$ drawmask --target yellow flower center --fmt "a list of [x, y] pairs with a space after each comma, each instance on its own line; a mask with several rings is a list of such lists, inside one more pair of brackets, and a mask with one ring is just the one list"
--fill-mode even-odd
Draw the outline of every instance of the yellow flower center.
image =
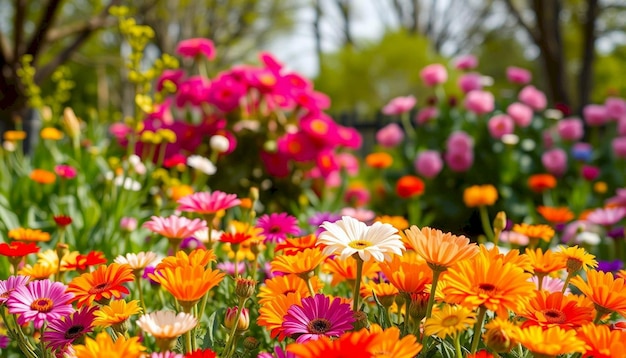
[[41, 298], [32, 302], [30, 308], [34, 310], [38, 311], [42, 313], [46, 313], [51, 311], [54, 305], [54, 303], [51, 299], [47, 298]]
[[372, 243], [368, 241], [361, 240], [357, 240], [349, 243], [349, 246], [354, 249], [359, 250], [365, 249], [366, 248], [372, 246]]
[[458, 317], [456, 316], [447, 316], [449, 317], [445, 317], [441, 322], [442, 326], [449, 327], [456, 326], [460, 321]]

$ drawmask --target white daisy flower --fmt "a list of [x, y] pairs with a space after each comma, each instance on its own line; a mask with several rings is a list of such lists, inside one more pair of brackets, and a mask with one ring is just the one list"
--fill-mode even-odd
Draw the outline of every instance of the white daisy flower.
[[140, 317], [137, 321], [137, 325], [145, 332], [156, 338], [165, 339], [172, 339], [180, 336], [194, 328], [198, 323], [195, 317], [190, 314], [182, 312], [178, 313], [168, 310], [161, 310]]
[[128, 253], [124, 256], [125, 255], [120, 255], [114, 259], [114, 262], [120, 264], [128, 264], [133, 270], [137, 270], [142, 269], [148, 266], [154, 262], [157, 258], [157, 254], [153, 252], [149, 251], [148, 252]]
[[323, 244], [327, 246], [323, 252], [328, 255], [335, 254], [339, 254], [342, 260], [354, 254], [358, 253], [362, 260], [368, 261], [372, 258], [377, 261], [391, 261], [393, 254], [402, 255], [402, 250], [406, 250], [397, 231], [392, 225], [384, 223], [376, 222], [370, 226], [358, 220], [348, 216], [342, 216], [342, 219], [333, 223], [325, 222], [320, 226], [327, 231], [320, 234], [316, 244]]
[[187, 158], [187, 165], [204, 173], [208, 175], [212, 175], [216, 173], [217, 169], [213, 163], [209, 159], [199, 155], [192, 155]]

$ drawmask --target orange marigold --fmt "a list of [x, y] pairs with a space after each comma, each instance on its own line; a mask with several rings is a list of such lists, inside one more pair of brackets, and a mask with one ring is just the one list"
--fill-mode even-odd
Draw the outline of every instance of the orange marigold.
[[465, 189], [463, 195], [463, 200], [466, 206], [469, 207], [490, 206], [494, 204], [498, 198], [498, 194], [497, 189], [492, 185], [489, 184], [485, 185], [477, 185], [471, 186]]
[[575, 215], [568, 207], [557, 207], [539, 206], [536, 211], [547, 221], [554, 224], [566, 223], [574, 219]]
[[565, 330], [557, 326], [545, 329], [539, 326], [530, 326], [520, 331], [519, 338], [520, 343], [534, 354], [535, 357], [558, 356], [558, 355], [579, 352], [585, 351], [585, 343], [577, 337], [575, 330]]
[[536, 174], [530, 176], [528, 180], [528, 185], [532, 191], [539, 193], [556, 187], [557, 183], [557, 179], [553, 175], [549, 174]]
[[205, 269], [203, 265], [196, 265], [192, 266], [181, 266], [173, 268], [169, 267], [155, 271], [155, 274], [148, 274], [151, 279], [161, 284], [163, 288], [175, 297], [180, 304], [187, 307], [191, 307], [198, 301], [212, 288], [218, 285], [225, 275], [222, 271], [218, 270]]
[[563, 256], [556, 255], [553, 251], [549, 250], [543, 252], [541, 248], [534, 249], [527, 248], [524, 253], [530, 258], [533, 269], [535, 275], [539, 277], [543, 277], [553, 272], [566, 268], [566, 261]]
[[548, 242], [554, 237], [555, 233], [554, 229], [550, 226], [541, 224], [537, 225], [532, 225], [525, 223], [520, 224], [515, 224], [513, 227], [513, 231], [526, 235], [530, 239], [541, 239]]
[[29, 177], [34, 181], [41, 184], [50, 184], [54, 183], [56, 179], [56, 175], [53, 172], [42, 169], [35, 169], [30, 173]]
[[382, 169], [390, 167], [393, 163], [393, 158], [390, 154], [383, 152], [379, 152], [375, 153], [372, 153], [366, 156], [365, 161], [368, 166], [377, 169]]

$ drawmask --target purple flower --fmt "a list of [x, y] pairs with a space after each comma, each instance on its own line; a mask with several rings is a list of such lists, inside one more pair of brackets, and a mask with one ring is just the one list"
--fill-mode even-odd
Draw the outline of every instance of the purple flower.
[[341, 219], [341, 215], [329, 212], [318, 212], [311, 216], [308, 221], [308, 224], [316, 228], [316, 235], [318, 235], [326, 229], [321, 228], [320, 225], [327, 221], [333, 223]]
[[316, 340], [322, 337], [336, 337], [352, 329], [354, 320], [353, 314], [349, 304], [341, 303], [341, 298], [335, 298], [331, 302], [329, 297], [322, 294], [318, 294], [313, 297], [309, 297], [302, 299], [301, 304], [303, 306], [294, 305], [289, 308], [282, 324], [285, 334], [290, 335], [295, 338], [298, 343], [305, 342], [309, 340]]
[[7, 300], [10, 295], [15, 289], [19, 287], [26, 286], [30, 280], [30, 277], [26, 276], [10, 276], [5, 280], [0, 281], [0, 305], [4, 304]]
[[151, 274], [155, 274], [155, 266], [148, 266], [144, 268], [142, 276], [143, 279], [147, 279], [150, 283], [150, 284], [154, 286], [158, 286], [160, 284], [148, 276]]
[[481, 90], [483, 86], [482, 85], [482, 76], [478, 73], [467, 73], [460, 77], [458, 81], [458, 85], [464, 93], [468, 93], [474, 90]]
[[423, 124], [433, 119], [435, 119], [439, 116], [439, 112], [437, 108], [437, 107], [432, 106], [428, 106], [423, 108], [419, 111], [415, 117], [415, 123], [419, 125]]
[[586, 122], [590, 126], [600, 126], [605, 124], [608, 122], [609, 118], [605, 107], [601, 105], [596, 105], [592, 104], [584, 107], [583, 112], [583, 116]]
[[263, 352], [258, 354], [257, 358], [296, 358], [296, 354], [284, 350], [279, 346], [278, 345], [274, 347], [274, 354], [269, 353], [267, 352]]
[[591, 161], [593, 152], [593, 147], [588, 143], [579, 142], [573, 145], [571, 149], [571, 154], [574, 159], [582, 161], [587, 162]]
[[296, 218], [285, 213], [273, 213], [271, 214], [266, 214], [260, 217], [257, 222], [257, 227], [262, 229], [262, 234], [265, 238], [264, 242], [282, 242], [286, 239], [287, 235], [296, 235], [300, 233], [297, 220]]
[[21, 325], [33, 321], [36, 329], [42, 328], [43, 324], [70, 314], [74, 312], [74, 308], [68, 302], [73, 298], [73, 294], [65, 292], [67, 288], [64, 284], [47, 280], [40, 280], [32, 282], [25, 286], [21, 286], [12, 291], [7, 300], [6, 304], [11, 314], [18, 314], [17, 323]]
[[622, 137], [618, 137], [613, 139], [612, 143], [612, 147], [614, 155], [619, 158], [626, 158], [626, 136]]
[[626, 115], [626, 102], [623, 98], [610, 97], [605, 100], [604, 108], [605, 106], [607, 116], [611, 119], [618, 119]]
[[624, 239], [624, 238], [626, 234], [625, 227], [621, 226], [616, 227], [612, 228], [611, 229], [607, 231], [607, 236], [615, 240], [616, 239]]
[[98, 309], [97, 306], [85, 307], [80, 310], [73, 313], [69, 316], [65, 316], [48, 322], [48, 326], [42, 336], [42, 340], [46, 346], [50, 348], [54, 351], [63, 351], [67, 345], [71, 344], [80, 339], [86, 334], [91, 332], [93, 328], [93, 322], [95, 318], [94, 312]]
[[476, 56], [469, 54], [467, 55], [463, 55], [458, 57], [454, 62], [454, 67], [459, 70], [470, 70], [476, 68], [478, 65], [478, 60]]
[[4, 349], [7, 348], [10, 342], [10, 341], [9, 337], [4, 335], [0, 335], [0, 349]]
[[616, 272], [620, 270], [624, 267], [624, 263], [621, 260], [617, 259], [618, 260], [608, 261], [604, 261], [602, 260], [598, 261], [598, 271], [607, 272]]

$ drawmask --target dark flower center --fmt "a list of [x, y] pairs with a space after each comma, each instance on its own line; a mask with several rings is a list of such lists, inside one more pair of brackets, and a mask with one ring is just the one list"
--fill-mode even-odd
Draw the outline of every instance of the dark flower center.
[[83, 335], [84, 327], [85, 326], [79, 325], [75, 325], [71, 327], [65, 332], [64, 338], [69, 340], [73, 340]]
[[51, 311], [54, 306], [54, 302], [51, 299], [47, 298], [41, 298], [32, 302], [30, 308], [39, 312], [43, 313], [47, 313]]
[[477, 287], [482, 291], [489, 292], [494, 291], [496, 287], [492, 284], [488, 283], [484, 283], [482, 284], [481, 284]]
[[544, 316], [545, 316], [548, 323], [556, 323], [558, 324], [566, 322], [567, 318], [563, 312], [559, 310], [553, 309], [548, 309], [543, 311]]
[[309, 322], [307, 326], [309, 332], [313, 334], [323, 334], [329, 331], [332, 325], [330, 321], [326, 319], [322, 318], [318, 318]]
[[109, 284], [107, 283], [101, 283], [89, 289], [89, 294], [99, 294], [103, 292], [108, 288]]
[[282, 231], [280, 226], [276, 225], [272, 226], [271, 226], [269, 230], [270, 233], [281, 233]]

